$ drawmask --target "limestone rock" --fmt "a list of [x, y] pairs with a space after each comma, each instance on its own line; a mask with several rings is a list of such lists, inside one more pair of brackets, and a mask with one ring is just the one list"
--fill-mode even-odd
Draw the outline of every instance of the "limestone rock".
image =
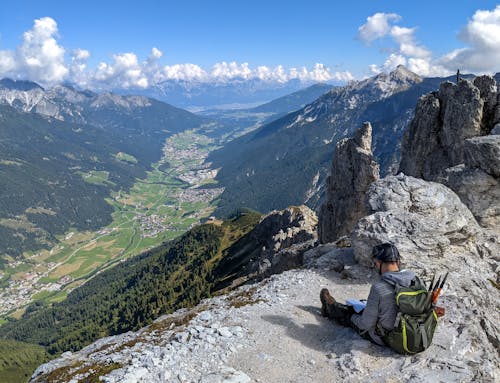
[[359, 218], [365, 215], [366, 211], [363, 202], [366, 191], [371, 183], [379, 178], [379, 166], [373, 159], [373, 155], [371, 150], [372, 134], [371, 124], [367, 122], [358, 130], [353, 138], [341, 140], [337, 145], [332, 164], [331, 174], [327, 181], [326, 201], [320, 210], [318, 230], [320, 242], [325, 243], [334, 241], [339, 237], [350, 233]]
[[474, 137], [489, 134], [497, 121], [499, 106], [496, 81], [490, 76], [479, 76], [473, 82], [462, 79], [456, 84], [447, 81], [441, 84], [439, 91], [422, 97], [418, 102], [414, 118], [404, 136], [401, 150], [402, 156], [399, 171], [411, 176], [422, 178], [428, 180], [440, 180], [445, 173], [445, 169], [464, 163], [465, 149], [465, 140]]
[[464, 154], [464, 161], [467, 168], [479, 168], [494, 177], [500, 177], [500, 135], [487, 135], [489, 136], [484, 136], [472, 138], [465, 141]]
[[447, 169], [447, 176], [446, 185], [452, 189], [460, 198], [463, 203], [467, 206], [481, 225], [487, 227], [500, 227], [500, 179], [492, 176], [480, 169], [467, 169], [463, 164], [455, 167]]
[[[416, 107], [415, 116], [403, 137], [402, 144], [402, 153], [399, 171], [412, 176], [429, 179], [440, 172], [443, 164], [447, 162], [445, 154], [439, 145], [438, 134], [440, 127], [440, 103], [436, 94], [432, 93], [420, 98]], [[425, 158], [432, 158], [434, 161], [426, 161]]]
[[480, 224], [485, 227], [500, 229], [500, 135], [486, 135], [465, 140], [464, 155], [464, 164], [453, 167], [446, 170], [446, 176], [443, 182], [455, 192], [466, 206], [470, 209]]
[[487, 134], [491, 129], [494, 123], [496, 110], [497, 106], [497, 84], [494, 78], [490, 76], [479, 76], [474, 79], [474, 85], [479, 89], [481, 98], [484, 102], [483, 113], [481, 127], [481, 135]]
[[481, 129], [482, 113], [484, 102], [481, 98], [479, 89], [467, 80], [460, 80], [458, 85], [448, 82], [441, 84], [438, 96], [441, 98], [441, 117], [443, 122], [443, 126], [439, 133], [439, 137], [444, 150], [452, 166], [463, 162], [463, 150], [464, 140], [481, 134]]
[[229, 367], [225, 367], [221, 371], [209, 374], [204, 376], [200, 379], [199, 383], [250, 383], [251, 379], [244, 373], [240, 371], [237, 371]]
[[497, 123], [494, 127], [490, 133], [492, 135], [500, 135], [500, 123]]
[[215, 276], [222, 275], [232, 275], [232, 277], [224, 279], [224, 285], [219, 285], [217, 289], [226, 287], [230, 285], [237, 286], [251, 279], [258, 279], [293, 268], [302, 266], [302, 253], [310, 248], [317, 240], [317, 218], [315, 213], [309, 208], [305, 206], [294, 206], [281, 211], [274, 211], [265, 216], [258, 225], [238, 241], [236, 245], [232, 247], [232, 253], [226, 255], [214, 271]]
[[467, 245], [475, 236], [479, 229], [478, 225], [469, 209], [463, 204], [455, 193], [442, 184], [429, 182], [401, 174], [397, 176], [389, 176], [373, 183], [368, 190], [366, 198], [368, 210], [372, 214], [359, 220], [351, 237], [357, 261], [367, 265], [371, 262], [371, 250], [374, 245], [384, 242], [391, 242], [397, 246], [402, 255], [411, 254], [418, 257], [429, 256], [439, 257], [444, 255], [450, 246], [460, 244]]

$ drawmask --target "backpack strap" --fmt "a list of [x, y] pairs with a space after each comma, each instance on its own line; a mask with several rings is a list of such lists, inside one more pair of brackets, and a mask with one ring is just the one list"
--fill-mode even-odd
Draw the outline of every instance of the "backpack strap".
[[424, 349], [427, 349], [429, 345], [427, 334], [425, 329], [424, 324], [420, 324], [419, 329], [421, 334], [422, 344]]

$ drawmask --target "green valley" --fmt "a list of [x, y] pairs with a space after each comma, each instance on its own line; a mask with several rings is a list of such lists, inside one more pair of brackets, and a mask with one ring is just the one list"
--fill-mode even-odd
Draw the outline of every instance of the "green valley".
[[[209, 216], [214, 209], [214, 201], [223, 190], [214, 185], [214, 178], [217, 172], [204, 163], [209, 152], [215, 148], [214, 140], [190, 130], [170, 136], [165, 143], [161, 160], [154, 164], [144, 179], [137, 180], [128, 192], [121, 190], [115, 192], [106, 200], [113, 207], [112, 222], [98, 231], [80, 231], [73, 228], [58, 237], [58, 244], [50, 249], [24, 253], [24, 259], [8, 259], [8, 263], [0, 275], [0, 297], [3, 303], [0, 313], [2, 317], [20, 317], [28, 304], [34, 300], [44, 304], [63, 300], [70, 291], [82, 284], [98, 273], [134, 255], [177, 237], [204, 218]], [[104, 171], [89, 171], [80, 175], [87, 182], [96, 184], [109, 182], [109, 173]], [[115, 155], [124, 161], [132, 161], [132, 157], [124, 153]]]

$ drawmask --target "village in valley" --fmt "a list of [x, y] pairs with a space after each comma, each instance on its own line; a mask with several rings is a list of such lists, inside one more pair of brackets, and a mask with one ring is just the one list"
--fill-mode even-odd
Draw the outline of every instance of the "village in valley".
[[56, 302], [63, 299], [71, 290], [80, 285], [100, 271], [165, 241], [173, 239], [210, 216], [214, 209], [214, 202], [224, 189], [216, 187], [214, 179], [218, 171], [205, 161], [209, 152], [215, 148], [213, 141], [209, 138], [192, 131], [186, 131], [167, 138], [164, 148], [162, 159], [153, 166], [146, 179], [140, 180], [128, 191], [119, 191], [110, 197], [108, 202], [115, 207], [112, 223], [96, 232], [79, 232], [72, 231], [62, 236], [53, 248], [26, 255], [23, 260], [11, 260], [4, 271], [0, 271], [0, 321], [9, 316], [20, 317], [29, 303], [40, 300], [48, 302]]

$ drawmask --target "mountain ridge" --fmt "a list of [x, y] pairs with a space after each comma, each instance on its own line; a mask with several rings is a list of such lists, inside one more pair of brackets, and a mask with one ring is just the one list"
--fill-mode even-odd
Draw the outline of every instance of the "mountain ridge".
[[390, 74], [381, 74], [359, 82], [333, 89], [305, 107], [259, 128], [226, 144], [224, 148], [211, 153], [208, 159], [221, 169], [216, 179], [226, 188], [216, 213], [222, 216], [231, 212], [240, 202], [251, 208], [264, 212], [304, 203], [315, 210], [322, 201], [327, 171], [336, 142], [352, 133], [354, 128], [365, 121], [371, 121], [374, 131], [374, 152], [380, 162], [382, 175], [388, 172], [398, 163], [398, 145], [404, 129], [413, 115], [414, 107], [419, 96], [433, 90], [438, 86], [440, 79], [423, 79], [400, 67]]

